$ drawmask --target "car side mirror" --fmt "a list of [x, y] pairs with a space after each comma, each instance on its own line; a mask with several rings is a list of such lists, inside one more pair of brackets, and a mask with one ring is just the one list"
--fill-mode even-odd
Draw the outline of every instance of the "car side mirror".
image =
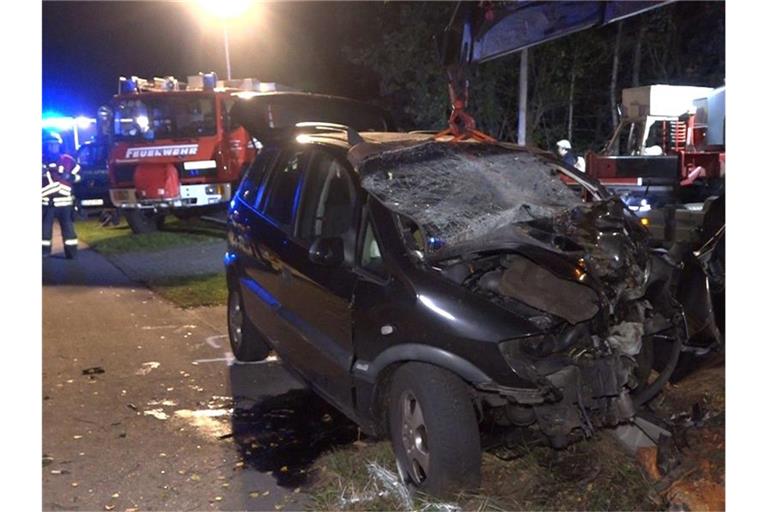
[[344, 245], [343, 240], [339, 237], [329, 237], [327, 238], [318, 238], [312, 243], [309, 249], [309, 259], [314, 263], [326, 266], [336, 266], [341, 264], [344, 260]]

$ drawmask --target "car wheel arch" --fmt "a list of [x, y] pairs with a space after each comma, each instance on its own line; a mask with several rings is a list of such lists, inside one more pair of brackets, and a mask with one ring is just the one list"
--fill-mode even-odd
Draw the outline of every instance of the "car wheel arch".
[[491, 382], [491, 378], [473, 364], [460, 356], [436, 347], [420, 344], [401, 344], [386, 349], [370, 363], [368, 372], [374, 383], [371, 403], [377, 433], [384, 435], [388, 433], [386, 416], [388, 393], [391, 383], [391, 378], [399, 367], [407, 363], [416, 362], [430, 364], [454, 374], [460, 378], [470, 387]]

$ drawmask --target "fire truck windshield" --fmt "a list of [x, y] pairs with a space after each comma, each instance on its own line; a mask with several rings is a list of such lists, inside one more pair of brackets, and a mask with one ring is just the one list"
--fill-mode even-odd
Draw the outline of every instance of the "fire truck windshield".
[[157, 95], [118, 100], [114, 109], [114, 134], [116, 140], [135, 139], [149, 140], [206, 136], [214, 135], [216, 131], [215, 103], [213, 98], [209, 96]]

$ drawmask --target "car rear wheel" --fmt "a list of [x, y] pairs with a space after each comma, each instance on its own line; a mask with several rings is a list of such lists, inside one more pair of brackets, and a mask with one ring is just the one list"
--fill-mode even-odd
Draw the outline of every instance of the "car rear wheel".
[[230, 289], [228, 300], [228, 331], [230, 343], [234, 356], [240, 361], [246, 362], [263, 360], [268, 356], [270, 349], [260, 334], [248, 319], [243, 308], [243, 304], [239, 291], [234, 289]]
[[410, 488], [444, 498], [451, 498], [461, 490], [476, 490], [480, 483], [481, 449], [478, 425], [466, 384], [454, 374], [432, 365], [421, 363], [406, 363], [393, 374], [389, 397], [389, 431], [400, 475]]
[[165, 219], [165, 215], [148, 210], [134, 208], [123, 210], [123, 213], [133, 233], [140, 234], [152, 233], [163, 227]]

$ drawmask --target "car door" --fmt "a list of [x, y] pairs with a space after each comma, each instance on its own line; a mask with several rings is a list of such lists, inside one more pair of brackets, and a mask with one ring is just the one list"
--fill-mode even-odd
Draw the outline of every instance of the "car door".
[[283, 284], [281, 277], [285, 270], [282, 259], [292, 227], [293, 214], [297, 198], [295, 192], [300, 183], [301, 175], [309, 153], [288, 148], [280, 151], [268, 149], [262, 152], [246, 174], [238, 190], [236, 200], [229, 213], [230, 235], [229, 242], [239, 256], [238, 270], [239, 282], [248, 318], [270, 341], [281, 355], [286, 355], [296, 344], [292, 338], [293, 331], [286, 328], [285, 322], [280, 315], [282, 305], [280, 300]]
[[[293, 237], [288, 242], [282, 257], [285, 272], [281, 275], [283, 286], [279, 296], [284, 309], [283, 314], [303, 345], [299, 359], [295, 362], [316, 388], [344, 410], [351, 406], [351, 382], [350, 371], [353, 358], [351, 312], [356, 276], [353, 270], [356, 234], [359, 215], [359, 194], [352, 170], [341, 156], [322, 149], [315, 149], [302, 181]], [[310, 256], [310, 249], [317, 239], [337, 238], [341, 240], [344, 256], [341, 264], [327, 265], [319, 263]]]

